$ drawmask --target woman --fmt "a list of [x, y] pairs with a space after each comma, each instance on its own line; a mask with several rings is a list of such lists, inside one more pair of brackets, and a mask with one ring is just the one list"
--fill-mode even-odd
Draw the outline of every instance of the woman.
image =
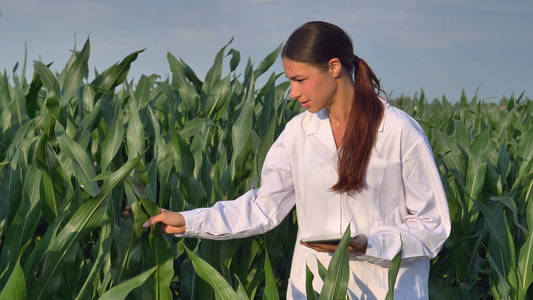
[[282, 55], [284, 71], [291, 84], [290, 96], [301, 103], [306, 111], [292, 119], [269, 150], [262, 171], [260, 188], [246, 193], [233, 201], [220, 201], [210, 208], [201, 208], [180, 213], [164, 210], [144, 223], [146, 227], [159, 223], [163, 232], [180, 236], [220, 239], [239, 238], [266, 232], [277, 226], [295, 205], [298, 218], [298, 236], [294, 252], [287, 294], [288, 299], [305, 299], [305, 272], [307, 264], [315, 275], [313, 285], [319, 292], [323, 284], [317, 271], [317, 259], [327, 266], [337, 245], [329, 243], [301, 243], [302, 238], [308, 240], [323, 236], [341, 236], [348, 225], [355, 235], [350, 244], [350, 264], [349, 295], [352, 299], [383, 299], [388, 289], [388, 266], [392, 258], [402, 249], [402, 266], [398, 274], [395, 299], [428, 299], [429, 260], [436, 256], [450, 232], [449, 214], [445, 195], [427, 138], [419, 124], [402, 111], [389, 105], [380, 91], [379, 82], [365, 61], [354, 55], [351, 40], [341, 28], [325, 22], [308, 22], [294, 31], [283, 48]]

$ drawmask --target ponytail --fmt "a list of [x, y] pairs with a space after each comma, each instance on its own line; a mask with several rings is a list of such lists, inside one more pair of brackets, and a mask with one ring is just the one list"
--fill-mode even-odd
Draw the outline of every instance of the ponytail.
[[375, 74], [364, 60], [354, 55], [353, 57], [355, 86], [354, 99], [346, 130], [343, 139], [340, 156], [338, 164], [338, 170], [339, 180], [331, 189], [335, 191], [351, 193], [361, 190], [365, 187], [365, 174], [368, 167], [371, 152], [376, 140], [377, 133], [383, 114], [384, 107], [378, 97], [380, 86], [379, 82]]

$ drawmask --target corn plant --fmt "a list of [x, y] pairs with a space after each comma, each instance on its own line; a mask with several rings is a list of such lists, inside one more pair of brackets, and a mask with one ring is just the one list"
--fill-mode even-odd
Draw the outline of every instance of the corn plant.
[[[273, 262], [281, 266], [290, 260], [291, 243], [278, 243], [293, 238], [295, 221], [291, 216], [275, 231], [263, 237], [217, 243], [206, 241], [175, 239], [163, 235], [157, 230], [143, 230], [141, 224], [161, 207], [179, 210], [209, 205], [218, 200], [229, 199], [258, 184], [260, 168], [269, 147], [286, 121], [297, 112], [284, 98], [287, 83], [275, 84], [280, 74], [273, 73], [261, 89], [255, 89], [255, 79], [265, 73], [278, 56], [279, 47], [254, 68], [249, 59], [243, 75], [235, 73], [241, 57], [239, 52], [226, 46], [220, 50], [204, 81], [200, 81], [189, 66], [169, 53], [167, 57], [173, 77], [160, 80], [158, 76], [142, 76], [136, 84], [126, 80], [130, 65], [142, 51], [136, 51], [88, 81], [88, 64], [90, 45], [88, 40], [80, 51], [74, 51], [62, 72], [54, 73], [50, 65], [34, 61], [34, 74], [31, 84], [14, 72], [10, 81], [6, 72], [0, 77], [1, 168], [0, 259], [0, 285], [3, 297], [41, 299], [123, 298], [127, 296], [134, 299], [209, 298], [212, 293], [193, 271], [192, 261], [183, 253], [186, 246], [198, 252], [234, 283], [240, 280], [248, 293], [264, 289], [263, 257], [267, 248], [274, 256]], [[230, 74], [222, 78], [223, 57], [231, 54]], [[125, 205], [131, 206], [133, 217], [126, 221], [120, 217]], [[288, 270], [280, 269], [280, 274], [288, 274]], [[238, 261], [231, 258], [242, 255]]]
[[475, 97], [469, 102], [464, 94], [457, 103], [452, 104], [445, 98], [428, 103], [423, 94], [417, 99], [397, 99], [396, 103], [420, 121], [428, 134], [447, 194], [452, 222], [451, 235], [439, 257], [433, 262], [430, 282], [431, 294], [435, 299], [483, 299], [490, 296], [496, 299], [529, 299], [528, 289], [533, 279], [532, 208], [533, 171], [532, 167], [533, 149], [533, 103], [522, 94], [518, 97], [503, 98], [499, 103], [480, 103]]

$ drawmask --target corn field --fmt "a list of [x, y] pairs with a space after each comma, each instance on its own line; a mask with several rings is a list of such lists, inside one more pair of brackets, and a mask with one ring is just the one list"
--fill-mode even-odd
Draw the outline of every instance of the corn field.
[[[281, 80], [283, 74], [266, 72], [279, 57], [279, 46], [256, 66], [249, 58], [241, 74], [236, 70], [241, 62], [240, 53], [228, 44], [218, 52], [210, 69], [202, 81], [183, 60], [167, 53], [171, 76], [144, 75], [136, 82], [126, 80], [130, 66], [143, 52], [137, 51], [90, 79], [89, 68], [90, 44], [88, 39], [81, 50], [75, 50], [61, 72], [53, 72], [50, 64], [34, 61], [31, 83], [25, 78], [26, 58], [19, 72], [17, 63], [10, 74], [0, 74], [0, 299], [284, 299], [297, 230], [296, 215], [293, 211], [276, 229], [262, 236], [228, 241], [215, 241], [178, 238], [161, 234], [157, 228], [145, 229], [140, 226], [161, 208], [177, 211], [213, 205], [218, 200], [233, 199], [259, 184], [261, 167], [269, 148], [288, 120], [302, 111], [297, 102], [288, 99], [288, 82]], [[523, 95], [500, 99], [500, 103], [484, 103], [464, 96], [452, 103], [445, 98], [428, 101], [422, 92], [412, 98], [399, 97], [390, 101], [422, 123], [430, 141], [447, 195], [452, 221], [452, 231], [439, 256], [432, 261], [429, 286], [431, 299], [533, 299], [533, 292], [527, 292], [533, 280], [533, 102]], [[307, 290], [309, 299], [346, 299], [346, 290], [338, 289], [348, 277], [333, 282], [333, 273], [344, 274], [347, 242], [344, 238], [329, 267], [321, 272], [326, 283], [322, 291]], [[390, 278], [393, 287], [401, 253], [391, 266]], [[122, 218], [124, 206], [131, 206], [131, 218]], [[258, 88], [255, 81], [262, 76], [265, 83]]]

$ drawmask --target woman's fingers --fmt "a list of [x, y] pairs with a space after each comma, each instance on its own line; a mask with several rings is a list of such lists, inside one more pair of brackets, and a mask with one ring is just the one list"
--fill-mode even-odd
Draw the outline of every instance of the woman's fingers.
[[162, 233], [171, 234], [180, 234], [185, 232], [185, 227], [183, 226], [178, 227], [164, 224], [160, 222], [159, 226], [160, 230]]
[[337, 246], [337, 245], [325, 243], [302, 243], [304, 242], [300, 243], [305, 246], [320, 252], [333, 252], [336, 250]]
[[367, 246], [368, 242], [367, 237], [364, 235], [357, 235], [355, 238], [350, 241], [350, 248], [352, 248], [353, 249], [349, 251], [355, 252], [360, 255], [366, 253]]
[[155, 224], [159, 223], [160, 222], [164, 222], [165, 218], [165, 216], [163, 213], [160, 213], [160, 214], [149, 218], [142, 226], [145, 228], [148, 228]]
[[177, 212], [173, 212], [165, 209], [160, 209], [160, 214], [157, 215], [149, 218], [142, 226], [146, 228], [150, 227], [155, 224], [160, 223], [165, 224], [163, 225], [168, 225], [179, 228], [180, 227], [184, 227], [185, 225], [185, 221], [184, 216]]

